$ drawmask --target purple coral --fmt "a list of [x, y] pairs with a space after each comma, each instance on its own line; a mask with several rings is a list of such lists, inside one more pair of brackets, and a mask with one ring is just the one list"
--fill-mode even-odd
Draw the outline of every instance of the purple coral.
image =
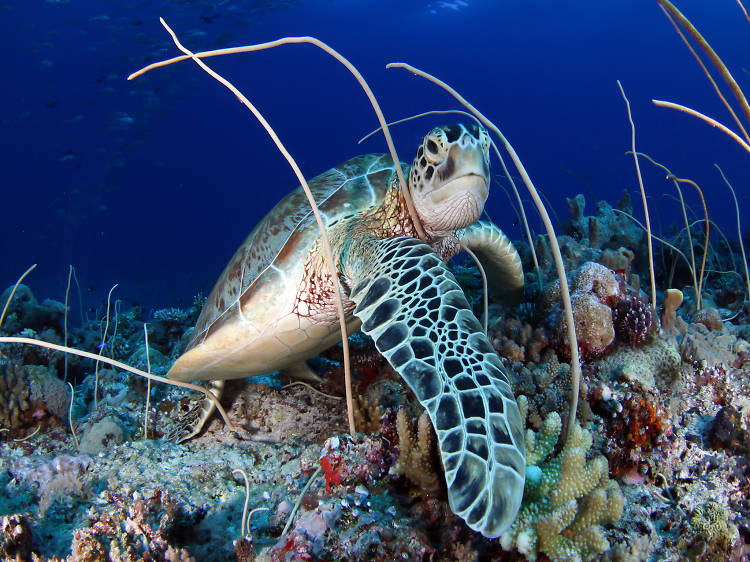
[[617, 338], [634, 346], [644, 343], [657, 328], [656, 319], [653, 310], [646, 302], [635, 296], [628, 296], [619, 300], [614, 311], [614, 325]]

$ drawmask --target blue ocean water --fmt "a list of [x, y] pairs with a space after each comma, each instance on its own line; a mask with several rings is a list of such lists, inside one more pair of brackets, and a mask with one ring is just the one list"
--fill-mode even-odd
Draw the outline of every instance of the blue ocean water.
[[[0, 154], [3, 213], [0, 228], [3, 286], [10, 285], [31, 262], [40, 264], [27, 282], [38, 296], [63, 300], [69, 263], [75, 265], [86, 308], [100, 306], [112, 284], [119, 283], [116, 296], [151, 308], [188, 305], [197, 292], [208, 293], [228, 259], [255, 223], [297, 183], [291, 170], [252, 115], [232, 95], [188, 60], [128, 82], [125, 77], [145, 64], [179, 54], [157, 17], [163, 16], [187, 46], [194, 51], [262, 42], [289, 35], [314, 35], [348, 56], [369, 82], [389, 121], [432, 109], [459, 108], [455, 101], [436, 87], [401, 70], [385, 70], [386, 62], [405, 61], [443, 78], [497, 123], [517, 150], [531, 176], [561, 220], [568, 216], [565, 198], [584, 193], [590, 214], [600, 198], [615, 203], [625, 188], [631, 192], [637, 217], [642, 215], [630, 147], [630, 125], [616, 82], [619, 78], [629, 96], [637, 129], [637, 146], [682, 176], [695, 179], [705, 188], [710, 215], [730, 237], [736, 237], [734, 206], [712, 163], [719, 163], [732, 181], [746, 213], [750, 156], [724, 135], [692, 117], [652, 105], [652, 97], [686, 104], [731, 125], [730, 119], [697, 64], [654, 0], [603, 1], [453, 0], [147, 1], [0, 1], [0, 35], [4, 38]], [[209, 64], [235, 83], [261, 110], [309, 178], [357, 154], [387, 150], [380, 135], [357, 146], [357, 140], [377, 126], [375, 115], [353, 77], [333, 59], [310, 45], [294, 45], [268, 51], [210, 59]], [[685, 0], [677, 3], [727, 63], [742, 87], [749, 91], [747, 48], [750, 26], [735, 0]], [[664, 233], [679, 216], [672, 185], [644, 162], [643, 169], [655, 231]], [[425, 118], [392, 129], [401, 160], [410, 162], [422, 135], [445, 118]], [[486, 210], [514, 240], [523, 236], [502, 189], [493, 189]], [[698, 197], [686, 189], [687, 204], [699, 210]], [[528, 207], [534, 231], [543, 231], [534, 211]]]

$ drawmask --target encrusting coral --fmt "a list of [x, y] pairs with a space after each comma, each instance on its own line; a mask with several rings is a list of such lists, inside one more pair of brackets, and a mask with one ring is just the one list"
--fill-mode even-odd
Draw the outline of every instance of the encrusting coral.
[[13, 437], [19, 437], [26, 430], [38, 426], [43, 421], [47, 423], [52, 415], [59, 420], [66, 420], [70, 395], [67, 385], [53, 374], [51, 370], [46, 367], [38, 365], [18, 365], [14, 363], [0, 365], [0, 426], [13, 432]]
[[[500, 539], [505, 550], [516, 549], [530, 560], [535, 561], [539, 554], [544, 554], [551, 560], [586, 560], [610, 548], [601, 526], [618, 521], [622, 514], [625, 501], [617, 483], [608, 478], [608, 462], [601, 455], [587, 461], [586, 455], [592, 444], [592, 434], [576, 424], [571, 428], [565, 445], [557, 455], [551, 456], [561, 432], [562, 424], [558, 413], [550, 413], [539, 432], [527, 431], [526, 440], [527, 472], [525, 492], [521, 511], [510, 529]], [[526, 399], [521, 397], [522, 412], [526, 413]]]
[[[571, 298], [578, 345], [584, 359], [598, 357], [607, 351], [615, 339], [615, 331], [613, 311], [622, 294], [619, 281], [611, 271], [600, 264], [588, 262], [571, 274]], [[567, 327], [565, 318], [559, 312], [559, 284], [555, 282], [546, 287], [540, 298], [537, 314], [545, 318], [552, 332], [552, 342], [558, 350], [565, 355], [569, 354], [566, 337]]]
[[698, 554], [702, 560], [718, 560], [727, 559], [732, 547], [739, 537], [738, 527], [729, 521], [729, 511], [716, 500], [709, 500], [705, 504], [698, 506], [690, 517], [690, 532], [683, 538], [684, 548], [690, 542], [695, 543], [700, 550]]
[[606, 381], [618, 380], [636, 382], [645, 389], [657, 389], [667, 390], [679, 377], [679, 372], [681, 361], [680, 355], [674, 343], [660, 338], [655, 338], [651, 343], [637, 350], [627, 347], [621, 347], [599, 362], [600, 379]]

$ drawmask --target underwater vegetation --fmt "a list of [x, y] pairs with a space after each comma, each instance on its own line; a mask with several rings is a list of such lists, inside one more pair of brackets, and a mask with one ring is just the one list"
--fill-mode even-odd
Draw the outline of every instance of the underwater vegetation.
[[[556, 233], [526, 169], [501, 131], [446, 83], [406, 63], [395, 64], [444, 88], [466, 109], [463, 125], [434, 128], [421, 142], [411, 167], [400, 164], [383, 115], [363, 77], [339, 53], [315, 38], [289, 38], [269, 44], [205, 53], [191, 53], [163, 21], [183, 56], [147, 68], [190, 59], [232, 91], [259, 118], [302, 184], [230, 262], [213, 292], [187, 307], [146, 311], [117, 299], [116, 285], [92, 319], [72, 322], [68, 295], [76, 282], [71, 266], [65, 301], [38, 300], [24, 275], [0, 295], [0, 558], [12, 560], [592, 560], [746, 560], [750, 555], [750, 285], [742, 239], [732, 242], [712, 224], [707, 212], [665, 234], [654, 232], [648, 218], [645, 189], [639, 181], [646, 223], [637, 222], [628, 192], [615, 204], [597, 201], [595, 214], [587, 215], [584, 195], [568, 199], [569, 221]], [[209, 57], [290, 43], [310, 42], [344, 64], [362, 86], [379, 118], [391, 154], [359, 157], [309, 182], [253, 103], [208, 66]], [[289, 275], [295, 283], [268, 282], [265, 299], [290, 291], [307, 332], [274, 330], [290, 338], [285, 348], [264, 340], [256, 352], [281, 372], [252, 371], [232, 360], [249, 342], [237, 336], [246, 310], [278, 313], [281, 307], [243, 308], [250, 281], [270, 269]], [[506, 149], [545, 222], [547, 232], [512, 243], [492, 224], [479, 221], [490, 176], [483, 160]], [[456, 146], [469, 146], [480, 167], [468, 175], [484, 182], [457, 182], [476, 196], [464, 222], [444, 224], [424, 210], [425, 184], [464, 162], [451, 154]], [[376, 169], [385, 202], [360, 209], [353, 194], [322, 204], [347, 168], [377, 192]], [[697, 43], [724, 79], [729, 72], [693, 27], [668, 1], [658, 0], [678, 29]], [[306, 272], [293, 279], [275, 252], [293, 249], [285, 234], [299, 227], [310, 247], [291, 261]], [[635, 126], [623, 88], [633, 133], [631, 151], [640, 181], [640, 165], [660, 165], [636, 149]], [[727, 81], [750, 125], [750, 110], [736, 82]], [[734, 139], [750, 152], [750, 140], [739, 117]], [[683, 186], [700, 187], [667, 171], [681, 201]], [[446, 262], [462, 250], [474, 250], [474, 260]], [[345, 337], [355, 315], [362, 321], [362, 331]], [[693, 109], [678, 108], [731, 132]], [[464, 2], [440, 2], [438, 8], [459, 9]], [[336, 214], [336, 204], [360, 211]], [[271, 246], [281, 231], [285, 244]]]

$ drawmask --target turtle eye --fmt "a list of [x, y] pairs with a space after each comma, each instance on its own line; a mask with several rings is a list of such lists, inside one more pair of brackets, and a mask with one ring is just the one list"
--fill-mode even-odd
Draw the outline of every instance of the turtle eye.
[[439, 163], [442, 158], [440, 154], [441, 148], [441, 144], [438, 138], [430, 134], [425, 140], [423, 144], [423, 153], [426, 158], [430, 163], [435, 164]]

